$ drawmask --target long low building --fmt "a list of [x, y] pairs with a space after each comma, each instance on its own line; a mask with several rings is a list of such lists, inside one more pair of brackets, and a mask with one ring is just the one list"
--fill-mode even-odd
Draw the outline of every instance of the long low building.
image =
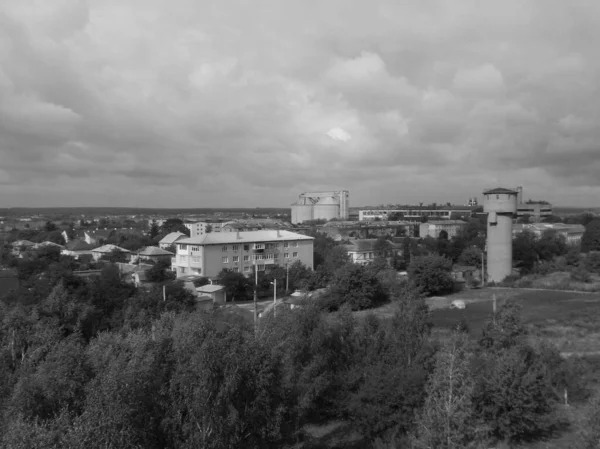
[[419, 234], [421, 238], [430, 237], [439, 238], [441, 232], [444, 231], [447, 233], [447, 237], [451, 238], [457, 235], [459, 231], [467, 225], [467, 223], [463, 221], [459, 220], [442, 220], [438, 221], [429, 221], [425, 223], [421, 223], [419, 227]]
[[359, 221], [380, 220], [387, 220], [392, 216], [397, 216], [402, 220], [418, 220], [424, 217], [431, 219], [448, 219], [469, 218], [473, 209], [472, 207], [457, 207], [453, 207], [434, 209], [418, 208], [420, 207], [410, 208], [386, 209], [369, 209], [359, 210]]
[[585, 226], [578, 224], [548, 223], [535, 223], [533, 224], [513, 224], [512, 233], [514, 238], [522, 231], [527, 230], [533, 233], [539, 237], [547, 230], [554, 230], [558, 234], [563, 236], [568, 244], [575, 245], [579, 244], [585, 231]]
[[264, 271], [276, 265], [283, 266], [299, 261], [311, 269], [313, 268], [313, 237], [282, 230], [265, 230], [261, 231], [210, 233], [176, 241], [177, 254], [172, 261], [172, 267], [178, 277], [189, 275], [199, 275], [214, 278], [224, 269], [228, 269], [248, 275], [252, 273], [255, 264], [258, 271]]

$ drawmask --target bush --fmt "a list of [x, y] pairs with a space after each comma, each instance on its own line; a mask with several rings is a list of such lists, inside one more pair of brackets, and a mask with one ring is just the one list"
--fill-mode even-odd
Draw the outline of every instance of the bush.
[[454, 282], [451, 276], [452, 262], [446, 257], [435, 255], [415, 257], [411, 262], [408, 272], [410, 280], [416, 289], [429, 296], [450, 293], [454, 287]]
[[386, 300], [387, 296], [376, 274], [367, 267], [356, 264], [349, 263], [337, 270], [333, 279], [330, 291], [328, 308], [334, 310], [346, 303], [350, 306], [352, 310], [360, 310], [370, 308], [380, 304]]
[[591, 275], [588, 270], [587, 270], [583, 267], [575, 267], [571, 272], [570, 278], [574, 281], [588, 283], [591, 279]]

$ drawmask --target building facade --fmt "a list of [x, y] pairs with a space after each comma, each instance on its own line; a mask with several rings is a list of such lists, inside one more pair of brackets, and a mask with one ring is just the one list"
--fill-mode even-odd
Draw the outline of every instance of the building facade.
[[539, 221], [545, 218], [553, 216], [553, 209], [551, 204], [544, 202], [525, 202], [517, 205], [517, 218], [528, 216], [534, 221]]
[[435, 209], [417, 208], [379, 209], [369, 209], [359, 210], [359, 221], [380, 220], [386, 221], [390, 216], [398, 214], [402, 220], [419, 220], [423, 217], [430, 219], [445, 219], [447, 220], [455, 218], [469, 218], [473, 209], [466, 207], [454, 207]]
[[379, 239], [357, 239], [349, 242], [343, 246], [353, 263], [364, 265], [372, 262], [377, 258], [385, 258], [390, 263], [392, 258], [396, 256], [402, 256], [403, 252], [403, 245], [401, 244], [386, 241], [386, 248], [381, 248], [381, 243], [378, 244]]
[[178, 277], [190, 275], [200, 275], [215, 279], [222, 269], [227, 269], [247, 275], [252, 274], [255, 264], [258, 271], [264, 271], [278, 265], [283, 266], [299, 261], [311, 269], [313, 268], [313, 237], [303, 235], [281, 230], [262, 230], [264, 231], [210, 233], [177, 241], [177, 254], [171, 264]]
[[422, 239], [428, 236], [434, 238], [439, 238], [441, 231], [446, 231], [448, 238], [455, 237], [459, 233], [461, 229], [465, 227], [467, 223], [461, 220], [440, 220], [438, 221], [429, 221], [425, 223], [421, 223], [419, 226], [419, 235]]
[[575, 245], [579, 244], [585, 231], [585, 226], [578, 224], [548, 223], [536, 223], [532, 224], [513, 224], [512, 233], [514, 238], [521, 232], [525, 230], [530, 231], [540, 238], [545, 230], [554, 230], [558, 235], [562, 235], [567, 243], [570, 245]]

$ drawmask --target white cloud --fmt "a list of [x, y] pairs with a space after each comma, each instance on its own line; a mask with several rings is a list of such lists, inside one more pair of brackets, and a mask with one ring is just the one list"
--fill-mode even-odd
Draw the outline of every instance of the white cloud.
[[329, 130], [326, 134], [330, 137], [335, 140], [346, 142], [350, 140], [352, 137], [351, 135], [342, 129], [338, 127]]

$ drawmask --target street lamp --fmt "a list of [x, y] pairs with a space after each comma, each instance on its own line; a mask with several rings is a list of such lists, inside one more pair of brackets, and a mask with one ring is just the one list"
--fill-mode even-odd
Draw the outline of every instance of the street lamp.
[[273, 302], [274, 317], [276, 317], [276, 292], [277, 284], [277, 280], [275, 277], [274, 282], [270, 282], [270, 284], [274, 285], [273, 297], [274, 304]]

